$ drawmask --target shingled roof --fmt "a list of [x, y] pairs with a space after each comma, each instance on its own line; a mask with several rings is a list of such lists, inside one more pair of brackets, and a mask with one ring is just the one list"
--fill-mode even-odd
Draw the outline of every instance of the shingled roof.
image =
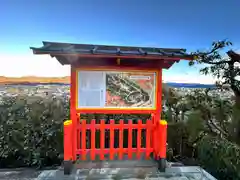
[[52, 57], [56, 57], [59, 62], [64, 65], [67, 64], [72, 64], [72, 61], [65, 57], [71, 55], [77, 55], [78, 57], [82, 57], [87, 60], [87, 58], [114, 58], [129, 59], [127, 60], [133, 59], [137, 59], [160, 60], [170, 60], [171, 64], [182, 59], [191, 60], [193, 59], [193, 56], [186, 53], [186, 49], [162, 48], [141, 47], [119, 46], [100, 45], [86, 44], [59, 43], [55, 42], [47, 42], [43, 41], [43, 47], [38, 48], [30, 47], [33, 51], [34, 54], [48, 54], [52, 56]]

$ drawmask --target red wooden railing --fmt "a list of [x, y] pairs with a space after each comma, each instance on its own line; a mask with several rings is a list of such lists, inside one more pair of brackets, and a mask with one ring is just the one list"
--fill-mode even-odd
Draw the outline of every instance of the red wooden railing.
[[[90, 153], [91, 160], [95, 160], [95, 156], [98, 154], [101, 160], [104, 160], [104, 155], [109, 154], [110, 161], [113, 159], [115, 154], [118, 154], [119, 159], [122, 159], [123, 155], [127, 153], [130, 160], [133, 153], [137, 153], [137, 157], [140, 158], [140, 154], [144, 152], [146, 153], [146, 158], [149, 158], [150, 153], [153, 151], [150, 140], [151, 132], [153, 126], [151, 121], [148, 119], [144, 125], [140, 119], [137, 124], [133, 124], [131, 119], [126, 123], [122, 120], [119, 121], [119, 124], [115, 124], [113, 119], [110, 120], [110, 124], [106, 124], [104, 120], [100, 120], [100, 123], [96, 123], [96, 119], [93, 119], [90, 124], [86, 124], [86, 120], [81, 120], [77, 128], [77, 132], [78, 136], [77, 141], [77, 149], [76, 154], [80, 155], [82, 160], [86, 160], [86, 153]], [[137, 129], [137, 147], [133, 149], [132, 143], [133, 137], [133, 129]], [[142, 135], [142, 129], [146, 129], [146, 147], [141, 149]], [[123, 135], [124, 130], [128, 130], [128, 147], [124, 149], [123, 145], [124, 133]], [[95, 148], [96, 131], [100, 129], [100, 148]], [[90, 138], [90, 143], [91, 147], [89, 148], [86, 147], [86, 130], [90, 130], [91, 133]], [[105, 148], [105, 138], [106, 130], [110, 130], [109, 144], [109, 148]], [[115, 142], [113, 141], [116, 139], [114, 131], [119, 131], [119, 137], [118, 148], [114, 147]], [[81, 133], [81, 138], [79, 137]]]
[[[95, 160], [97, 155], [99, 155], [101, 161], [105, 159], [105, 155], [109, 155], [110, 160], [114, 159], [114, 155], [118, 155], [118, 159], [122, 159], [123, 155], [127, 154], [129, 159], [132, 159], [134, 153], [139, 160], [142, 153], [144, 153], [147, 160], [152, 152], [155, 158], [166, 158], [166, 132], [167, 126], [166, 121], [160, 121], [154, 124], [152, 120], [147, 120], [144, 124], [142, 120], [138, 120], [136, 124], [131, 120], [124, 122], [124, 120], [120, 120], [117, 124], [112, 118], [108, 124], [105, 120], [96, 121], [95, 118], [88, 123], [85, 119], [79, 121], [79, 123], [76, 128], [72, 127], [71, 121], [67, 121], [64, 125], [64, 160], [73, 160], [72, 156], [78, 155], [81, 160], [86, 160], [89, 153], [90, 155], [90, 159]], [[77, 149], [74, 150], [72, 144], [72, 131], [76, 129], [77, 133]], [[124, 131], [128, 131], [127, 140], [127, 147], [124, 147], [124, 135]], [[136, 144], [134, 148], [132, 143], [133, 137], [133, 131], [135, 131]], [[109, 147], [106, 147], [106, 135], [109, 134]], [[145, 130], [145, 144], [142, 140], [143, 136], [142, 130]], [[118, 132], [118, 137], [116, 138], [116, 133], [114, 132]], [[95, 140], [97, 139], [97, 133], [99, 140]], [[96, 143], [100, 143], [97, 146]], [[108, 129], [109, 133], [106, 132]], [[115, 140], [118, 139], [118, 142]]]

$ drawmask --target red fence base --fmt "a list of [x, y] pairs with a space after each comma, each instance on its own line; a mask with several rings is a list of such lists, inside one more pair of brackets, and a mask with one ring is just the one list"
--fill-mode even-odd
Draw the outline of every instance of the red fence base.
[[[100, 160], [105, 160], [107, 155], [109, 155], [109, 159], [111, 160], [115, 159], [116, 154], [118, 159], [122, 160], [124, 155], [128, 155], [128, 159], [132, 159], [135, 153], [138, 160], [144, 152], [146, 159], [150, 159], [150, 155], [152, 152], [156, 160], [160, 160], [160, 164], [165, 160], [166, 156], [166, 144], [167, 126], [167, 122], [162, 120], [153, 125], [153, 120], [147, 120], [144, 122], [141, 120], [136, 121], [130, 120], [124, 122], [124, 120], [120, 120], [116, 123], [112, 118], [108, 124], [105, 120], [96, 121], [94, 118], [89, 124], [86, 120], [80, 120], [76, 128], [75, 128], [73, 129], [71, 121], [66, 121], [64, 124], [64, 161], [72, 161], [72, 157], [77, 155], [81, 160], [97, 160], [96, 156], [100, 156]], [[72, 131], [76, 129], [77, 133], [77, 149], [73, 150], [72, 135]], [[163, 165], [159, 165], [162, 167]]]
[[[151, 153], [153, 152], [153, 148], [151, 144], [151, 132], [153, 125], [151, 120], [147, 120], [145, 124], [142, 123], [142, 120], [138, 120], [136, 125], [131, 119], [126, 123], [122, 120], [119, 121], [119, 123], [115, 123], [113, 119], [111, 119], [108, 125], [105, 120], [101, 120], [98, 124], [94, 118], [89, 125], [85, 120], [81, 120], [77, 128], [77, 132], [78, 136], [77, 141], [77, 147], [76, 154], [79, 155], [81, 160], [86, 160], [87, 153], [90, 153], [91, 160], [95, 160], [97, 154], [99, 156], [101, 161], [105, 159], [105, 155], [109, 155], [110, 160], [114, 159], [115, 155], [118, 155], [118, 159], [122, 159], [124, 154], [127, 154], [129, 159], [132, 159], [133, 153], [137, 153], [137, 158], [140, 158], [141, 153], [145, 153], [146, 158], [149, 158]], [[128, 139], [127, 146], [129, 147], [124, 147], [124, 131], [127, 132], [127, 141]], [[135, 132], [137, 138], [135, 147], [133, 147], [133, 132]], [[142, 130], [145, 130], [145, 144], [143, 141]], [[106, 136], [110, 136], [107, 139], [109, 138], [108, 147], [106, 147]], [[96, 145], [96, 139], [100, 140], [100, 144]], [[114, 140], [118, 139], [117, 144]], [[98, 133], [98, 138], [97, 138], [96, 133]], [[116, 133], [118, 137], [116, 139]], [[89, 134], [86, 133], [89, 132]]]

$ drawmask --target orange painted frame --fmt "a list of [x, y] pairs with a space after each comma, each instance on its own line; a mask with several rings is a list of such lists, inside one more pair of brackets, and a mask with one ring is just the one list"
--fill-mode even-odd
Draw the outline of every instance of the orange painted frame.
[[[159, 81], [159, 79], [162, 79], [162, 69], [150, 69], [131, 67], [133, 68], [118, 66], [106, 66], [104, 67], [95, 67], [97, 68], [91, 67], [78, 67], [74, 68], [74, 73], [70, 76], [75, 76], [75, 77], [71, 79], [75, 79], [71, 82], [72, 87], [76, 90], [72, 93], [74, 93], [74, 97], [72, 96], [75, 100], [75, 108], [77, 113], [101, 113], [105, 114], [109, 113], [114, 114], [126, 114], [130, 113], [143, 114], [149, 114], [156, 113], [158, 110], [159, 105], [161, 106], [161, 102], [159, 103], [158, 99], [158, 95], [159, 89], [161, 92], [162, 85], [162, 81]], [[78, 108], [77, 106], [78, 96], [77, 91], [78, 93], [78, 72], [82, 70], [107, 71], [119, 71], [123, 69], [124, 67], [124, 72], [152, 72], [156, 73], [155, 82], [155, 92], [154, 101], [155, 107], [151, 108], [141, 108], [137, 107], [137, 108], [116, 107], [92, 108]]]
[[[124, 68], [127, 72], [127, 70], [148, 71], [155, 71], [157, 72], [156, 81], [156, 94], [155, 99], [156, 105], [156, 109], [151, 110], [131, 109], [104, 109], [106, 108], [98, 109], [77, 109], [76, 106], [76, 99], [77, 101], [76, 95], [77, 85], [76, 87], [77, 77], [77, 71], [78, 67], [71, 66], [71, 81], [70, 96], [71, 94], [70, 103], [70, 115], [72, 122], [72, 152], [73, 152], [72, 156], [72, 160], [74, 161], [76, 160], [77, 150], [77, 133], [78, 119], [79, 113], [92, 113], [113, 114], [150, 114], [152, 115], [153, 125], [157, 125], [157, 121], [161, 119], [161, 115], [162, 105], [161, 106], [162, 98], [162, 69], [154, 69], [136, 68], [138, 67], [132, 68], [120, 66], [119, 67], [113, 66], [97, 68], [98, 69], [105, 69], [114, 70], [114, 69], [118, 70]], [[157, 153], [157, 149], [156, 149], [158, 142], [157, 143], [159, 134], [157, 132], [153, 130], [153, 139], [152, 143], [154, 150], [154, 154], [156, 155]], [[84, 69], [93, 69], [93, 67], [84, 67]]]

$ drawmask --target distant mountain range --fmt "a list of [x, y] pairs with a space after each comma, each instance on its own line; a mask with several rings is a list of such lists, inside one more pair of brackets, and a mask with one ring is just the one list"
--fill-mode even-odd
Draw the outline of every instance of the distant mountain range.
[[170, 87], [181, 88], [181, 87], [188, 88], [214, 88], [217, 86], [214, 84], [206, 84], [190, 83], [183, 83], [169, 82], [164, 83], [166, 84]]
[[56, 83], [69, 84], [70, 82], [70, 78], [69, 76], [61, 77], [38, 77], [34, 76], [18, 77], [10, 77], [0, 76], [0, 84], [4, 85], [17, 84], [47, 84]]
[[[68, 85], [70, 82], [70, 77], [66, 76], [67, 77], [40, 77], [30, 76], [17, 78], [15, 77], [8, 77], [0, 76], [0, 85], [33, 85], [31, 86], [43, 84], [54, 85]], [[170, 82], [166, 82], [164, 83], [170, 87], [181, 88], [181, 87], [186, 88], [214, 88], [217, 87], [213, 84], [208, 84], [190, 83], [182, 83]]]

